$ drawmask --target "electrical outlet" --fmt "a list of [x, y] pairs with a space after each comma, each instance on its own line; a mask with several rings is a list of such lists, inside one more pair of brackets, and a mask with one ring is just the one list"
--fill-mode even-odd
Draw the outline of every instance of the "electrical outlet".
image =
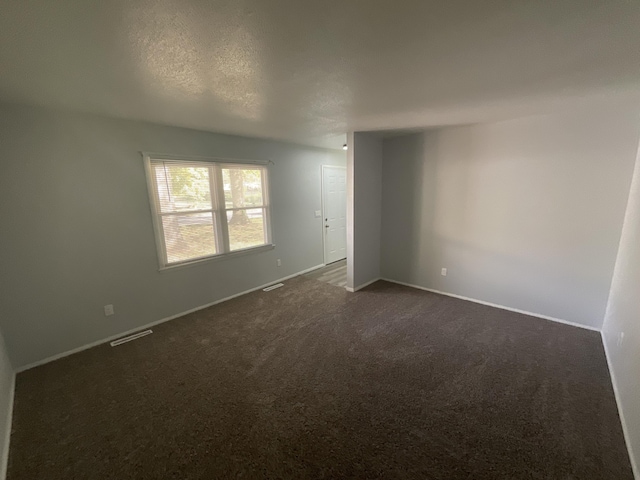
[[104, 312], [105, 316], [109, 316], [114, 315], [114, 309], [113, 305], [109, 304], [111, 305], [105, 305], [104, 308]]
[[282, 263], [281, 264], [281, 259], [277, 259], [276, 262], [277, 267], [281, 267]]
[[319, 210], [315, 210], [315, 218], [320, 218], [321, 216], [321, 211]]
[[441, 271], [441, 275], [443, 276], [447, 276], [447, 268], [442, 268]]

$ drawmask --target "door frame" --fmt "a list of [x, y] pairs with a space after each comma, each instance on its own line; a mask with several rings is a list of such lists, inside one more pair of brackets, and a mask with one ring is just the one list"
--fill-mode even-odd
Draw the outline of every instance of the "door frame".
[[[327, 218], [325, 217], [324, 180], [324, 176], [325, 168], [335, 168], [344, 169], [346, 174], [347, 166], [333, 165], [326, 165], [322, 164], [321, 167], [321, 218]], [[323, 259], [323, 265], [327, 266], [326, 257], [326, 244], [325, 237], [326, 239], [325, 230], [325, 220], [322, 220], [321, 224], [322, 232]]]

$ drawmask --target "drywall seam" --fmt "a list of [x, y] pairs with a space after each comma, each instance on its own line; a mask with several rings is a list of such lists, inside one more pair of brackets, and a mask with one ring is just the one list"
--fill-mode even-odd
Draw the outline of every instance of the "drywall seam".
[[611, 362], [606, 335], [603, 330], [601, 334], [605, 355], [616, 402], [617, 407], [621, 423], [626, 446], [628, 452], [629, 460], [631, 464], [634, 476], [636, 479], [640, 480], [640, 470], [632, 452], [630, 437], [621, 402], [614, 370]]
[[463, 300], [505, 310], [530, 316], [552, 321], [597, 332], [601, 332], [601, 330], [597, 328], [557, 318], [523, 310], [505, 306], [472, 298], [446, 292], [436, 290], [387, 278], [382, 278], [382, 280], [397, 284], [422, 290]]
[[5, 434], [4, 450], [2, 453], [2, 457], [0, 467], [0, 479], [4, 480], [6, 478], [8, 467], [10, 444], [10, 440], [12, 428], [13, 405], [14, 405], [15, 388], [16, 372], [14, 371], [9, 393], [10, 397], [9, 401], [7, 417], [7, 426]]
[[325, 265], [321, 264], [290, 275], [241, 292], [189, 310], [158, 320], [149, 323], [85, 345], [29, 364], [16, 369], [16, 373], [20, 373], [35, 367], [46, 364], [59, 359], [117, 339], [157, 325], [183, 316], [212, 306], [255, 291], [260, 290], [273, 284], [287, 280], [297, 276], [302, 275], [323, 267]]
[[356, 292], [382, 279], [379, 277], [360, 285], [354, 288], [349, 287], [345, 287], [348, 292]]

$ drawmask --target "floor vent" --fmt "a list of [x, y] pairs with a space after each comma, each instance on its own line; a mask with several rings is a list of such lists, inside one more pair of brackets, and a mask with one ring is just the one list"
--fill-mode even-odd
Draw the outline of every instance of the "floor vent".
[[129, 336], [118, 339], [109, 343], [113, 347], [132, 341], [145, 336], [149, 335], [153, 333], [152, 330], [146, 330]]
[[273, 285], [263, 289], [263, 291], [267, 292], [284, 286], [284, 284], [283, 283], [280, 283]]

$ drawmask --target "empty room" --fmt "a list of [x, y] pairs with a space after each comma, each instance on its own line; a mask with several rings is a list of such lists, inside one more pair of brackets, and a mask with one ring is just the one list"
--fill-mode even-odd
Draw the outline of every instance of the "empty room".
[[501, 479], [640, 480], [640, 3], [630, 0], [535, 2], [430, 1], [160, 0], [4, 0], [0, 7], [0, 480], [83, 479]]

